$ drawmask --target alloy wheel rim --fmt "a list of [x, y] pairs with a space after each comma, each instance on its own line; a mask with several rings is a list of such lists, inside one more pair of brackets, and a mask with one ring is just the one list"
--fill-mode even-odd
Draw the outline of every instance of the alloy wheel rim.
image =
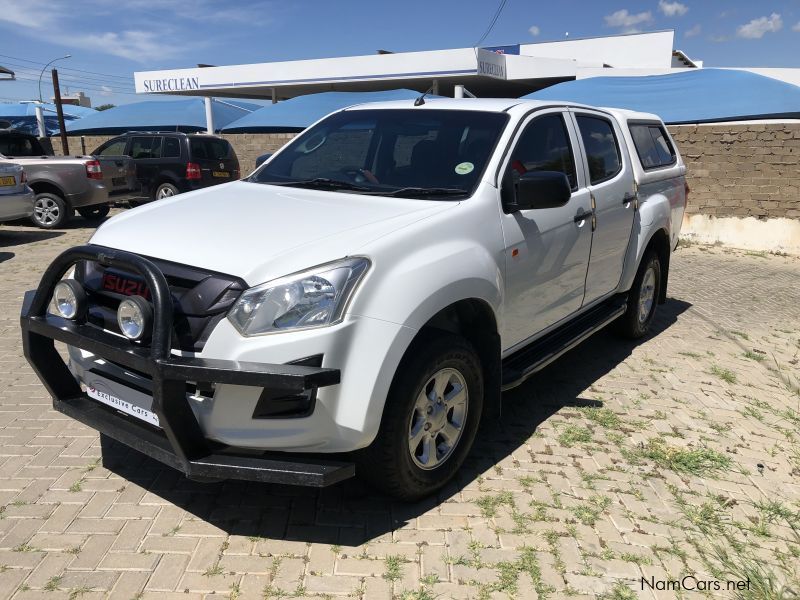
[[159, 189], [158, 194], [158, 198], [161, 199], [170, 197], [174, 196], [174, 192], [173, 191], [170, 187], [164, 186], [160, 188]]
[[60, 210], [58, 204], [51, 198], [46, 197], [44, 198], [37, 199], [34, 205], [34, 216], [37, 222], [48, 225], [56, 223], [60, 215]]
[[444, 368], [433, 374], [419, 392], [411, 416], [408, 429], [408, 449], [414, 464], [424, 470], [430, 470], [438, 467], [452, 455], [459, 442], [465, 428], [468, 408], [468, 391], [464, 377], [458, 370], [451, 368]]
[[638, 307], [638, 319], [640, 324], [644, 324], [649, 317], [654, 303], [654, 298], [656, 278], [655, 269], [651, 266], [646, 271], [641, 284]]

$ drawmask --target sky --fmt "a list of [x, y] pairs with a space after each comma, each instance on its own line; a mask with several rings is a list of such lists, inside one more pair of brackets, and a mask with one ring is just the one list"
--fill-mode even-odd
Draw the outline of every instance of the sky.
[[[410, 51], [474, 46], [484, 35], [501, 1], [497, 0], [408, 0], [399, 3], [376, 0], [301, 1], [169, 0], [0, 0], [0, 64], [17, 72], [18, 82], [0, 81], [0, 101], [38, 98], [38, 77], [46, 62], [69, 53], [72, 58], [56, 61], [62, 87], [71, 92], [82, 90], [92, 98], [93, 105], [130, 103], [146, 99], [133, 93], [133, 71], [191, 67], [199, 63], [223, 65], [376, 53], [378, 49]], [[800, 67], [800, 0], [654, 0], [634, 2], [623, 0], [563, 0], [544, 2], [532, 0], [508, 0], [482, 46], [524, 43], [667, 29], [675, 29], [675, 47], [708, 66]], [[44, 99], [53, 95], [48, 73], [41, 84]]]

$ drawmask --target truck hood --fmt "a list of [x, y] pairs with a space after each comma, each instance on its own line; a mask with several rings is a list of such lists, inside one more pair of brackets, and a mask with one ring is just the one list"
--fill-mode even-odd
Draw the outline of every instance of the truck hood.
[[417, 221], [455, 206], [458, 202], [405, 199], [294, 188], [237, 181], [161, 200], [117, 215], [100, 227], [89, 242], [142, 255], [241, 277], [251, 286], [320, 264], [358, 253], [359, 247]]

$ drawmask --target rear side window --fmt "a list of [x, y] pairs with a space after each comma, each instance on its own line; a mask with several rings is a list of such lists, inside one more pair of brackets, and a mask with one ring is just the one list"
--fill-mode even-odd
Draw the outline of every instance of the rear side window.
[[577, 120], [586, 153], [591, 184], [597, 184], [612, 178], [621, 171], [621, 160], [619, 148], [614, 132], [612, 124], [605, 119], [586, 115], [576, 115]]
[[676, 160], [674, 149], [664, 129], [660, 125], [646, 124], [631, 124], [629, 127], [642, 167], [646, 170], [658, 168], [674, 164]]
[[180, 147], [180, 142], [177, 138], [171, 137], [164, 137], [162, 157], [165, 158], [179, 158], [181, 154]]
[[232, 150], [230, 145], [226, 140], [210, 138], [190, 138], [190, 152], [193, 159], [223, 160], [232, 158]]
[[564, 120], [561, 114], [548, 114], [536, 119], [527, 126], [512, 154], [510, 166], [512, 173], [522, 174], [533, 171], [556, 171], [565, 173], [573, 190], [577, 188], [577, 181], [575, 164], [573, 154]]
[[132, 139], [130, 156], [135, 159], [147, 159], [160, 158], [161, 154], [161, 137], [147, 136], [137, 136]]
[[93, 154], [101, 156], [120, 156], [124, 155], [126, 144], [126, 140], [123, 138], [115, 140], [111, 140], [103, 145], [95, 152]]

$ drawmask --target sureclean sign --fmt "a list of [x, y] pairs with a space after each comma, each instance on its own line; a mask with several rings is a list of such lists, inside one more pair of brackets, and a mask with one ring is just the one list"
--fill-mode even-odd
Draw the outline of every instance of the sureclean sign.
[[144, 92], [158, 92], [173, 91], [192, 90], [200, 88], [199, 81], [199, 77], [178, 77], [174, 78], [168, 78], [143, 80]]

